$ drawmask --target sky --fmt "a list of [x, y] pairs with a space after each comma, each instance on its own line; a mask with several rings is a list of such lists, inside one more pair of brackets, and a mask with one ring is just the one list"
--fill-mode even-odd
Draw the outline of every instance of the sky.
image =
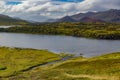
[[75, 14], [88, 12], [93, 11], [103, 11], [111, 9], [120, 9], [120, 0], [0, 0], [0, 14], [8, 15], [12, 17], [16, 17], [27, 20], [34, 21], [42, 22], [47, 20], [48, 19], [54, 19], [63, 17], [67, 15], [71, 15]]

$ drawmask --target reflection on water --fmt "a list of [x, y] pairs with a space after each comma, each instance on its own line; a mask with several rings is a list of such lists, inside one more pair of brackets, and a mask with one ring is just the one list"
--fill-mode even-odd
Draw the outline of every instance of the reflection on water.
[[43, 49], [47, 49], [54, 52], [58, 53], [63, 52], [76, 54], [77, 55], [84, 54], [84, 56], [93, 56], [100, 55], [102, 53], [116, 52], [120, 51], [120, 40], [97, 40], [93, 39], [79, 38], [68, 36], [57, 36], [41, 35], [24, 34], [12, 33], [0, 33], [0, 44], [1, 46], [18, 47], [28, 48]]

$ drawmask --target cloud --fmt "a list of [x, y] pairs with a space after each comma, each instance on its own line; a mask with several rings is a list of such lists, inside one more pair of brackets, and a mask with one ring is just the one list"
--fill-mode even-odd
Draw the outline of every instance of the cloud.
[[118, 0], [1, 0], [0, 3], [0, 13], [3, 14], [9, 15], [15, 17], [19, 17], [23, 19], [25, 19], [37, 21], [45, 21], [46, 19], [53, 18], [58, 18], [62, 17], [66, 15], [71, 15], [82, 12], [93, 11], [102, 11], [110, 9], [120, 9], [120, 1]]

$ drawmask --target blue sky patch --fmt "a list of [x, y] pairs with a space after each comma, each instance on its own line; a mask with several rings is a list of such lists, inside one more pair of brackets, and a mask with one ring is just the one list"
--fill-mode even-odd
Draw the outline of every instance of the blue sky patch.
[[5, 3], [8, 5], [15, 5], [22, 4], [22, 2], [19, 2], [9, 1]]
[[65, 2], [81, 2], [85, 0], [51, 0], [54, 1]]

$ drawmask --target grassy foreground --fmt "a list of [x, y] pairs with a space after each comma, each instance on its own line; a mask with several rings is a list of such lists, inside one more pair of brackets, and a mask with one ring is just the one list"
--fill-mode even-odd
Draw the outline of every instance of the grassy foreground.
[[[1, 77], [0, 80], [120, 80], [120, 52], [112, 53], [99, 56], [90, 58], [86, 58], [82, 57], [72, 58], [66, 61], [56, 63], [48, 65], [42, 66], [36, 66], [35, 65], [41, 64], [47, 62], [57, 60], [59, 59], [59, 56], [54, 54], [47, 51], [42, 50], [20, 49], [2, 48], [0, 51], [1, 52], [5, 53], [4, 55], [0, 55], [0, 71], [0, 76], [4, 74], [12, 73], [19, 72], [11, 76], [5, 77]], [[29, 69], [32, 66], [36, 67]], [[1, 63], [1, 62], [2, 62], [2, 66]], [[5, 55], [6, 54], [6, 57]], [[11, 55], [13, 56], [10, 56]]]
[[85, 58], [81, 57], [75, 58], [62, 62], [57, 63], [50, 65], [38, 67], [35, 68], [16, 75], [8, 78], [3, 78], [3, 80], [120, 80], [120, 52], [116, 52], [118, 53], [113, 53], [109, 54], [96, 57], [90, 58]]
[[15, 75], [19, 73], [30, 69], [41, 64], [45, 64], [45, 63], [53, 61], [58, 60], [60, 59], [59, 55], [53, 53], [46, 50], [41, 50], [29, 49], [13, 48], [4, 47], [0, 47], [0, 77], [6, 77]]

